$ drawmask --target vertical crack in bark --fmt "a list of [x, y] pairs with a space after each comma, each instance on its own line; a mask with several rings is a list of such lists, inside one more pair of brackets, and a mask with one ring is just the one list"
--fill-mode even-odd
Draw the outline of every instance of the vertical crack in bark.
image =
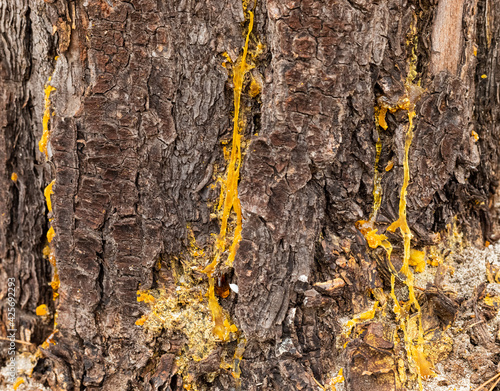
[[[218, 179], [222, 186], [220, 193], [215, 195], [217, 214], [212, 215], [220, 222], [219, 232], [210, 251], [205, 251], [197, 243], [194, 232], [200, 233], [199, 225], [195, 224], [191, 225], [192, 218], [188, 219], [186, 227], [189, 241], [186, 252], [173, 257], [171, 264], [172, 280], [176, 284], [175, 292], [167, 285], [163, 288], [138, 291], [137, 301], [150, 305], [150, 312], [137, 320], [135, 324], [155, 333], [169, 333], [175, 330], [187, 338], [182, 344], [183, 350], [175, 360], [176, 366], [174, 371], [183, 381], [186, 387], [196, 388], [199, 383], [196, 367], [206, 368], [207, 361], [219, 368], [228, 369], [230, 374], [239, 388], [240, 366], [246, 343], [235, 325], [230, 323], [230, 316], [219, 303], [217, 296], [224, 298], [229, 294], [220, 290], [221, 268], [230, 268], [235, 256], [241, 236], [242, 216], [238, 191], [238, 184], [244, 151], [245, 110], [247, 83], [249, 84], [249, 95], [253, 98], [260, 93], [260, 87], [255, 80], [249, 80], [249, 71], [255, 67], [254, 60], [262, 46], [257, 42], [255, 50], [253, 32], [255, 7], [248, 6], [248, 1], [241, 2], [245, 19], [243, 34], [243, 46], [238, 42], [233, 53], [241, 52], [237, 60], [230, 62], [229, 55], [225, 54], [227, 61], [222, 65], [230, 71], [229, 76], [234, 85], [233, 98], [234, 115], [233, 122], [232, 147], [224, 150], [227, 166], [224, 178]], [[234, 341], [239, 336], [233, 359], [220, 356], [227, 353], [219, 344]], [[212, 167], [208, 166], [202, 179], [195, 188], [195, 193], [200, 193], [212, 177]], [[200, 97], [200, 104], [206, 103]], [[230, 345], [231, 351], [236, 346]], [[201, 276], [203, 270], [205, 275]]]
[[[229, 335], [229, 328], [225, 324], [223, 312], [215, 295], [215, 281], [213, 273], [225, 252], [229, 251], [226, 262], [227, 266], [232, 266], [241, 237], [242, 223], [241, 205], [238, 195], [238, 184], [242, 159], [242, 134], [243, 128], [240, 123], [241, 105], [241, 97], [246, 76], [253, 67], [252, 61], [256, 54], [249, 50], [249, 43], [253, 28], [255, 4], [252, 10], [248, 8], [248, 0], [243, 0], [242, 5], [248, 25], [242, 53], [232, 68], [232, 73], [234, 101], [234, 114], [231, 152], [225, 178], [221, 180], [221, 191], [217, 210], [222, 211], [220, 231], [216, 240], [213, 261], [202, 271], [209, 276], [209, 284], [208, 297], [214, 323], [214, 332], [220, 340], [226, 341]], [[234, 212], [236, 221], [233, 228], [229, 221], [232, 211]], [[251, 95], [255, 90], [256, 86], [251, 89]], [[235, 373], [239, 374], [239, 369], [235, 369]], [[229, 247], [226, 241], [231, 240]], [[225, 57], [230, 61], [229, 57]]]
[[[49, 243], [44, 249], [43, 252], [44, 256], [47, 257], [52, 266], [53, 270], [53, 277], [50, 285], [53, 291], [53, 300], [56, 300], [59, 295], [58, 291], [60, 283], [59, 276], [56, 264], [55, 254], [54, 250], [50, 245], [55, 235], [55, 231], [52, 224], [47, 234], [47, 239]], [[47, 186], [44, 191], [48, 212], [52, 214], [52, 207], [51, 196], [53, 192], [52, 188], [55, 183], [55, 178]], [[54, 315], [54, 329], [57, 329], [56, 316]], [[53, 218], [49, 218], [50, 223]]]
[[[58, 291], [60, 283], [59, 275], [56, 264], [55, 251], [51, 243], [56, 235], [53, 224], [51, 195], [54, 194], [53, 189], [53, 185], [56, 183], [54, 178], [46, 187], [44, 190], [44, 195], [46, 202], [50, 227], [46, 235], [48, 244], [43, 248], [43, 256], [48, 259], [52, 267], [52, 278], [50, 285], [53, 291], [53, 300], [55, 301], [59, 295]], [[43, 132], [38, 144], [39, 150], [44, 154], [46, 159], [49, 159], [49, 151], [50, 133], [49, 124], [51, 121], [51, 117], [55, 115], [55, 113], [52, 109], [52, 103], [50, 97], [52, 92], [56, 91], [56, 88], [50, 84], [55, 73], [55, 66], [54, 71], [47, 81], [44, 88], [44, 109], [42, 123]], [[53, 316], [53, 333], [57, 331], [57, 309]], [[38, 311], [44, 304], [43, 304], [37, 308], [37, 315], [43, 311]], [[54, 59], [57, 63], [58, 56]], [[43, 315], [47, 315], [45, 312]]]
[[44, 112], [42, 120], [43, 129], [43, 133], [41, 138], [38, 144], [40, 152], [44, 153], [47, 159], [49, 157], [47, 147], [48, 149], [49, 135], [50, 137], [49, 123], [51, 115], [51, 105], [50, 96], [52, 92], [56, 90], [56, 88], [49, 84], [52, 80], [52, 76], [50, 76], [44, 89], [44, 96], [45, 94], [44, 103]]
[[[400, 193], [399, 212], [399, 218], [386, 229], [390, 232], [394, 232], [399, 228], [403, 238], [404, 247], [403, 264], [401, 271], [405, 278], [405, 282], [409, 291], [409, 300], [403, 309], [394, 292], [395, 282], [395, 275], [391, 274], [391, 294], [395, 304], [394, 311], [400, 320], [400, 324], [405, 337], [405, 344], [409, 362], [413, 362], [416, 366], [418, 377], [419, 386], [422, 391], [422, 376], [426, 377], [432, 375], [431, 364], [427, 361], [423, 352], [423, 331], [420, 306], [415, 296], [414, 277], [413, 272], [409, 269], [411, 254], [411, 242], [412, 234], [407, 219], [407, 204], [406, 200], [407, 190], [410, 178], [409, 159], [409, 151], [412, 141], [414, 124], [413, 120], [416, 114], [415, 109], [415, 104], [423, 91], [418, 84], [414, 84], [416, 73], [416, 64], [417, 60], [416, 51], [416, 43], [415, 38], [417, 33], [414, 21], [411, 28], [412, 38], [415, 42], [411, 50], [412, 51], [409, 71], [405, 85], [407, 95], [404, 99], [401, 109], [407, 110], [409, 123], [405, 139], [404, 162], [403, 161], [404, 173], [403, 182]], [[417, 312], [418, 331], [417, 334], [417, 344], [415, 345], [408, 331], [410, 324], [410, 311], [412, 304]], [[405, 316], [404, 321], [401, 316]]]
[[248, 54], [249, 39], [253, 28], [254, 15], [253, 11], [247, 9], [244, 1], [243, 6], [249, 21], [242, 55], [233, 66], [232, 73], [234, 88], [234, 106], [233, 129], [232, 146], [230, 158], [226, 173], [226, 179], [222, 181], [221, 193], [219, 198], [218, 211], [222, 209], [221, 224], [220, 232], [217, 238], [215, 249], [215, 255], [211, 264], [205, 268], [204, 272], [208, 275], [211, 276], [222, 255], [226, 251], [228, 231], [232, 230], [228, 226], [228, 222], [232, 209], [236, 215], [236, 225], [234, 228], [232, 242], [229, 248], [229, 254], [226, 262], [230, 266], [232, 265], [241, 236], [242, 222], [241, 207], [237, 189], [242, 159], [241, 148], [242, 128], [240, 124], [240, 105], [243, 86], [246, 74], [254, 67], [247, 58]]
[[[422, 391], [422, 377], [427, 377], [433, 374], [431, 367], [423, 352], [424, 339], [420, 306], [415, 296], [414, 276], [409, 266], [415, 266], [415, 271], [420, 271], [423, 258], [418, 256], [417, 252], [411, 249], [412, 234], [407, 219], [407, 189], [410, 179], [409, 154], [411, 144], [413, 139], [414, 119], [416, 115], [415, 106], [423, 91], [419, 82], [415, 84], [417, 61], [416, 49], [417, 41], [416, 21], [412, 21], [409, 43], [411, 47], [411, 53], [409, 63], [409, 69], [405, 84], [405, 95], [394, 105], [390, 105], [383, 102], [375, 108], [375, 120], [378, 130], [388, 128], [385, 118], [388, 111], [393, 112], [400, 110], [407, 110], [408, 120], [408, 127], [405, 133], [405, 139], [403, 165], [403, 181], [400, 192], [399, 203], [399, 217], [386, 230], [393, 233], [399, 228], [403, 239], [403, 263], [400, 272], [396, 271], [391, 261], [392, 245], [385, 234], [377, 234], [378, 230], [375, 226], [376, 215], [381, 204], [382, 191], [380, 183], [381, 181], [378, 166], [382, 145], [379, 137], [376, 146], [376, 153], [374, 173], [373, 210], [368, 221], [359, 221], [355, 224], [365, 237], [369, 246], [374, 249], [381, 246], [386, 250], [388, 263], [391, 274], [391, 290], [390, 294], [394, 302], [393, 310], [396, 315], [404, 335], [405, 347], [409, 362], [414, 368], [410, 367], [418, 376], [419, 387]], [[396, 296], [395, 289], [396, 277], [408, 287], [410, 300], [402, 305]], [[410, 313], [412, 305], [416, 310], [417, 322], [416, 345], [413, 336], [409, 331], [411, 327]], [[358, 321], [373, 318], [378, 302], [377, 300], [372, 310], [359, 316], [348, 323], [351, 328]]]

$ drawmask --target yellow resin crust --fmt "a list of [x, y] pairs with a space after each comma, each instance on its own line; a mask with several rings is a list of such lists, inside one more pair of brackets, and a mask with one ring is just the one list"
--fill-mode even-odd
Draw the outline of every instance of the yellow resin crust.
[[52, 207], [51, 196], [53, 193], [53, 192], [52, 188], [55, 182], [55, 180], [52, 180], [49, 185], [48, 184], [44, 191], [44, 194], [46, 201], [48, 211], [50, 212], [52, 211]]
[[[43, 133], [38, 145], [40, 152], [44, 153], [47, 159], [48, 157], [47, 147], [50, 135], [49, 124], [51, 113], [51, 105], [50, 96], [52, 92], [57, 89], [52, 86], [47, 84], [45, 87], [44, 92], [45, 97], [44, 102], [44, 112], [42, 120]], [[48, 82], [51, 82], [51, 77], [49, 77]]]

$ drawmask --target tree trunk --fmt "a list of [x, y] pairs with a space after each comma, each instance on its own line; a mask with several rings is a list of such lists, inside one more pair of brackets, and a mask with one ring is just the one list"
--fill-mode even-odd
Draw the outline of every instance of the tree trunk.
[[[418, 389], [423, 377], [432, 377], [439, 360], [452, 384], [468, 376], [452, 366], [471, 366], [461, 353], [474, 348], [485, 371], [473, 372], [472, 383], [479, 384], [495, 373], [499, 347], [486, 325], [493, 319], [497, 301], [484, 302], [495, 282], [495, 264], [480, 278], [473, 293], [459, 295], [470, 282], [445, 283], [441, 275], [464, 271], [458, 252], [464, 243], [481, 247], [498, 239], [497, 198], [500, 126], [500, 68], [497, 57], [500, 37], [500, 3], [490, 0], [285, 0], [165, 0], [44, 0], [6, 0], [0, 4], [0, 110], [0, 256], [1, 336], [8, 336], [7, 278], [16, 278], [16, 339], [33, 344], [17, 344], [17, 352], [30, 351], [37, 360], [27, 385], [37, 382], [53, 390], [300, 390], [339, 389], [358, 391]], [[476, 321], [463, 320], [474, 311]], [[459, 320], [467, 332], [453, 327]], [[475, 259], [480, 270], [485, 262]]]

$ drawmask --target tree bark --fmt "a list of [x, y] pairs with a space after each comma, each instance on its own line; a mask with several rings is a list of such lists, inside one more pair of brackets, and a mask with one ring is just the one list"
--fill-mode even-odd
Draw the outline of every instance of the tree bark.
[[[454, 223], [467, 242], [481, 247], [498, 239], [498, 216], [494, 208], [498, 186], [500, 123], [498, 44], [500, 37], [500, 3], [491, 0], [389, 1], [349, 0], [201, 0], [112, 0], [8, 0], [0, 4], [1, 60], [0, 98], [2, 134], [0, 140], [0, 297], [7, 298], [7, 278], [16, 278], [18, 339], [39, 345], [33, 379], [53, 390], [298, 390], [314, 390], [332, 383], [342, 367], [345, 380], [336, 385], [350, 391], [419, 389], [414, 363], [390, 303], [387, 318], [367, 319], [351, 337], [346, 336], [344, 321], [373, 308], [373, 300], [392, 302], [391, 291], [402, 301], [409, 301], [410, 314], [435, 320], [444, 331], [467, 307], [443, 291], [435, 279], [412, 304], [408, 275], [395, 272], [405, 266], [404, 228], [391, 232], [390, 225], [404, 215], [412, 234], [411, 249], [443, 248], [452, 241], [446, 234]], [[373, 248], [359, 221], [367, 221], [387, 236], [393, 250], [389, 259], [382, 248]], [[0, 334], [7, 335], [7, 303], [0, 308]], [[47, 155], [38, 148], [46, 113]], [[43, 191], [53, 180], [50, 211]], [[498, 353], [496, 343], [484, 337], [485, 350]], [[37, 306], [47, 304], [49, 315], [35, 316]], [[380, 206], [374, 212], [374, 189], [381, 193]], [[475, 306], [484, 289], [466, 303]], [[51, 228], [56, 237], [46, 242]], [[227, 234], [220, 234], [226, 218]]]

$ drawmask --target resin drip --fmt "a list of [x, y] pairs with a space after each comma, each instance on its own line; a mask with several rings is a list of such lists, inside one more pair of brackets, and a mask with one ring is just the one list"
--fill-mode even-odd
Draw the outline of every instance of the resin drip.
[[400, 194], [399, 211], [399, 218], [386, 229], [391, 232], [395, 232], [398, 227], [403, 235], [404, 249], [404, 259], [401, 271], [406, 277], [409, 273], [410, 245], [412, 235], [407, 222], [406, 213], [406, 205], [407, 207], [406, 199], [407, 189], [410, 177], [409, 166], [409, 151], [413, 136], [413, 117], [415, 116], [415, 112], [413, 110], [408, 112], [409, 124], [408, 130], [406, 134], [404, 159], [403, 166], [404, 170], [403, 183]]
[[243, 358], [243, 355], [245, 350], [246, 340], [242, 338], [238, 340], [238, 344], [235, 351], [233, 359], [232, 374], [235, 380], [236, 384], [236, 389], [239, 390], [241, 389], [241, 378], [240, 380], [241, 373], [240, 364]]
[[214, 324], [213, 332], [218, 338], [222, 340], [226, 340], [228, 333], [224, 326], [224, 315], [221, 307], [219, 304], [214, 291], [214, 284], [215, 282], [213, 277], [210, 277], [209, 279], [208, 302]]
[[[224, 314], [215, 295], [215, 280], [213, 273], [224, 253], [228, 251], [226, 262], [227, 266], [232, 266], [241, 237], [242, 225], [242, 217], [240, 201], [238, 195], [238, 185], [240, 170], [242, 162], [242, 133], [243, 127], [240, 123], [241, 97], [246, 75], [253, 67], [250, 60], [257, 54], [249, 53], [249, 43], [254, 21], [254, 11], [248, 9], [248, 0], [243, 0], [243, 10], [248, 21], [248, 27], [242, 53], [232, 68], [232, 77], [234, 88], [233, 94], [234, 98], [234, 112], [231, 151], [225, 177], [221, 182], [221, 191], [217, 209], [221, 215], [220, 231], [216, 240], [213, 261], [202, 271], [209, 276], [209, 288], [208, 293], [209, 305], [215, 326], [214, 332], [220, 340], [228, 339], [230, 323], [224, 319]], [[235, 224], [233, 230], [229, 222], [232, 210], [235, 215]], [[225, 58], [230, 62], [229, 55]]]
[[[374, 166], [373, 193], [373, 206], [372, 211], [368, 220], [361, 220], [355, 223], [356, 226], [364, 236], [369, 246], [374, 249], [381, 246], [386, 250], [389, 261], [392, 251], [392, 246], [387, 237], [383, 234], [378, 234], [378, 229], [375, 228], [376, 218], [381, 205], [382, 197], [382, 189], [381, 182], [382, 178], [378, 169], [380, 157], [382, 149], [382, 143], [379, 136], [376, 145], [376, 154]], [[376, 106], [375, 111], [375, 123], [378, 132], [379, 130], [379, 110]]]
[[[47, 159], [48, 158], [48, 154], [47, 150], [48, 142], [50, 134], [49, 127], [49, 122], [51, 114], [51, 107], [50, 94], [57, 89], [52, 86], [47, 84], [44, 89], [44, 96], [45, 94], [44, 103], [44, 112], [42, 120], [43, 129], [43, 133], [38, 145], [40, 152], [44, 153]], [[51, 81], [52, 77], [50, 76], [47, 82]]]
[[[371, 248], [384, 247], [387, 253], [389, 266], [391, 270], [391, 290], [390, 295], [394, 302], [394, 312], [398, 317], [404, 336], [405, 345], [409, 362], [414, 364], [418, 374], [419, 387], [422, 391], [422, 377], [432, 376], [431, 364], [427, 360], [423, 352], [423, 346], [424, 340], [420, 306], [415, 296], [414, 277], [409, 265], [416, 266], [415, 271], [420, 272], [425, 268], [425, 261], [422, 263], [422, 253], [411, 249], [411, 231], [407, 221], [407, 188], [410, 180], [409, 153], [413, 137], [415, 110], [415, 103], [420, 97], [422, 90], [419, 85], [413, 84], [416, 77], [416, 31], [415, 22], [411, 26], [412, 42], [407, 42], [412, 45], [409, 70], [405, 85], [406, 93], [394, 106], [384, 105], [375, 108], [375, 120], [378, 130], [388, 128], [386, 117], [387, 112], [394, 112], [405, 109], [408, 113], [408, 128], [406, 132], [405, 139], [403, 169], [403, 183], [400, 190], [399, 213], [398, 219], [386, 229], [390, 232], [394, 232], [399, 228], [403, 241], [403, 264], [400, 272], [406, 277], [403, 281], [408, 288], [409, 294], [409, 301], [401, 305], [395, 294], [395, 278], [401, 279], [391, 262], [392, 245], [384, 234], [378, 234], [375, 225], [375, 218], [381, 203], [380, 175], [378, 168], [381, 146], [379, 137], [376, 146], [375, 172], [374, 179], [374, 201], [373, 210], [368, 221], [357, 221], [356, 226], [366, 238], [368, 244]], [[412, 305], [415, 309], [417, 318], [417, 332], [416, 345], [414, 339], [408, 332], [410, 321], [410, 313]]]
[[44, 191], [44, 195], [46, 199], [47, 208], [49, 212], [52, 212], [52, 209], [51, 196], [53, 193], [53, 192], [52, 188], [55, 182], [55, 180], [52, 180], [49, 185], [48, 184]]
[[244, 4], [244, 9], [248, 17], [249, 21], [243, 52], [241, 56], [233, 67], [234, 101], [234, 107], [233, 128], [231, 152], [226, 174], [226, 178], [223, 182], [219, 199], [218, 210], [222, 210], [221, 225], [220, 232], [217, 238], [215, 256], [213, 262], [204, 270], [210, 276], [222, 255], [226, 250], [227, 246], [228, 222], [232, 209], [236, 215], [236, 224], [233, 233], [232, 243], [230, 244], [228, 257], [226, 262], [230, 267], [233, 263], [241, 236], [242, 226], [242, 218], [240, 201], [238, 197], [238, 182], [242, 159], [241, 147], [242, 129], [240, 125], [240, 105], [243, 86], [245, 76], [253, 67], [247, 61], [250, 35], [253, 28], [254, 15], [252, 11], [246, 9]]
[[[59, 295], [58, 290], [60, 285], [60, 281], [56, 264], [56, 260], [54, 252], [50, 244], [54, 238], [56, 234], [54, 229], [52, 225], [51, 225], [47, 233], [47, 240], [49, 244], [43, 250], [43, 255], [48, 259], [51, 264], [53, 268], [53, 278], [50, 284], [53, 290], [53, 300], [56, 300]], [[46, 201], [47, 209], [50, 214], [52, 211], [52, 205], [51, 196], [53, 193], [53, 186], [55, 183], [55, 179], [49, 183], [44, 190], [44, 194]], [[49, 222], [52, 222], [52, 219], [49, 219]]]
[[380, 174], [378, 170], [379, 162], [382, 149], [382, 143], [379, 136], [376, 145], [376, 155], [374, 167], [374, 181], [373, 196], [374, 198], [373, 209], [369, 220], [375, 222], [378, 211], [381, 205], [382, 195], [381, 179], [382, 179]]
[[336, 391], [336, 385], [345, 381], [345, 379], [343, 375], [343, 369], [342, 367], [339, 371], [337, 376], [330, 380], [329, 384], [332, 391]]

